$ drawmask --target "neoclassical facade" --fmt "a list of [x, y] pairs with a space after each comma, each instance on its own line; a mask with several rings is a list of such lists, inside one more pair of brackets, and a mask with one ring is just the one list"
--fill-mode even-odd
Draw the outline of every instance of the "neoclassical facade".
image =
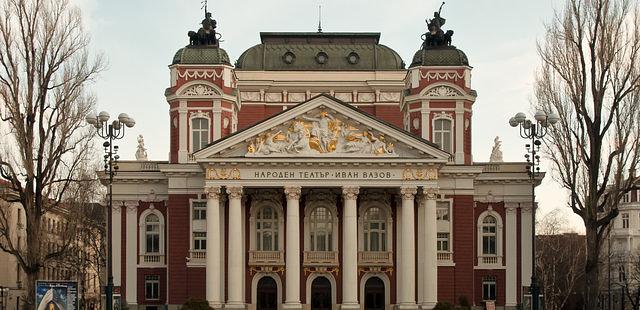
[[[233, 65], [216, 40], [200, 42], [195, 31], [190, 44], [178, 51], [169, 67], [171, 82], [165, 93], [169, 111], [170, 145], [168, 161], [123, 161], [114, 184], [113, 234], [115, 283], [120, 299], [130, 307], [157, 309], [165, 305], [174, 310], [190, 299], [205, 300], [215, 309], [432, 309], [439, 301], [480, 307], [493, 302], [500, 309], [515, 309], [525, 298], [531, 271], [531, 186], [523, 163], [477, 162], [472, 159], [472, 113], [477, 94], [471, 87], [471, 67], [464, 53], [450, 45], [451, 33], [439, 33], [431, 20], [432, 34], [427, 36], [408, 67], [394, 50], [379, 43], [380, 33], [260, 33], [261, 43], [246, 50]], [[211, 26], [210, 19], [203, 20], [203, 30]]]

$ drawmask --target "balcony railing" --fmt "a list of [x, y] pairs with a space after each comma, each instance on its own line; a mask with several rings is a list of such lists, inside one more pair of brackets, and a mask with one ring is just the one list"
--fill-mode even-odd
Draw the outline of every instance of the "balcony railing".
[[484, 265], [501, 265], [502, 263], [502, 257], [500, 256], [481, 256], [480, 259], [480, 263]]
[[190, 253], [190, 258], [189, 262], [193, 264], [205, 263], [206, 259], [206, 250], [191, 250]]
[[284, 265], [284, 255], [283, 251], [249, 251], [249, 265], [256, 266], [265, 266]]
[[142, 254], [144, 255], [140, 255], [140, 264], [149, 265], [164, 265], [164, 255], [162, 254]]
[[452, 260], [452, 253], [450, 252], [438, 252], [437, 255], [437, 260], [440, 261], [448, 261]]
[[305, 266], [338, 266], [338, 252], [334, 251], [304, 251], [304, 257], [303, 262]]
[[362, 251], [358, 253], [358, 264], [364, 266], [389, 266], [393, 265], [393, 261], [392, 252], [384, 251]]

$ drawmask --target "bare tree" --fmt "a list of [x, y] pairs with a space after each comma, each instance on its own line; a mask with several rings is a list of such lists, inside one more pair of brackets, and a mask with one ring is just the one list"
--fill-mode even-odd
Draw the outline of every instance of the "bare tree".
[[636, 172], [640, 158], [640, 58], [640, 14], [636, 2], [625, 0], [568, 0], [564, 9], [556, 14], [553, 20], [546, 28], [545, 38], [538, 45], [538, 52], [543, 63], [535, 82], [536, 107], [557, 112], [561, 120], [550, 133], [546, 141], [556, 178], [570, 194], [570, 208], [581, 217], [585, 225], [587, 248], [585, 270], [585, 305], [587, 309], [595, 309], [599, 292], [598, 258], [601, 250], [603, 237], [610, 222], [618, 213], [618, 203], [622, 195], [631, 190], [633, 183], [639, 181]]
[[554, 310], [566, 309], [572, 302], [576, 304], [575, 296], [582, 293], [582, 286], [580, 282], [584, 274], [584, 267], [585, 241], [583, 236], [571, 232], [566, 225], [567, 219], [560, 209], [555, 209], [543, 217], [537, 224], [538, 235], [537, 240], [536, 255], [538, 272], [540, 279], [545, 285], [541, 285], [541, 293], [545, 296], [543, 309]]
[[0, 233], [0, 248], [16, 257], [27, 276], [27, 302], [33, 303], [35, 282], [42, 265], [65, 254], [74, 237], [75, 229], [69, 224], [60, 247], [52, 250], [44, 247], [42, 217], [52, 209], [59, 208], [68, 197], [68, 189], [84, 175], [77, 170], [87, 161], [91, 146], [92, 130], [83, 127], [83, 121], [94, 105], [95, 99], [87, 93], [86, 87], [104, 67], [101, 57], [90, 58], [88, 54], [89, 37], [83, 32], [80, 9], [69, 6], [68, 0], [6, 0], [0, 2], [0, 112], [2, 130], [6, 133], [0, 145], [0, 178], [10, 182], [12, 190], [16, 192], [25, 212], [26, 235], [24, 248], [19, 248], [4, 234]]

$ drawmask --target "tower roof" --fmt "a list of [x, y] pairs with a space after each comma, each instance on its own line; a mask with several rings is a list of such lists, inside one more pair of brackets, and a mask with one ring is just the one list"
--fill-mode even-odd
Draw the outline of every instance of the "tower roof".
[[240, 70], [253, 71], [271, 70], [294, 71], [309, 70], [344, 71], [379, 70], [399, 70], [404, 69], [404, 63], [398, 53], [386, 46], [379, 43], [380, 33], [360, 32], [260, 32], [261, 43], [250, 48], [241, 55], [236, 63], [236, 68]]
[[192, 45], [179, 49], [173, 57], [172, 64], [220, 64], [231, 65], [227, 52], [223, 49], [217, 46], [210, 45], [200, 46], [190, 46]]
[[454, 46], [442, 46], [442, 47], [423, 49], [419, 50], [415, 53], [411, 65], [408, 67], [425, 66], [469, 66], [469, 62], [465, 53]]

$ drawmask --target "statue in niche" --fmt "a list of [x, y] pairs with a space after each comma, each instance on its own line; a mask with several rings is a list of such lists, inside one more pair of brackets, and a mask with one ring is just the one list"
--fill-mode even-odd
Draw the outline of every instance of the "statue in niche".
[[496, 136], [494, 140], [494, 144], [490, 157], [490, 162], [503, 162], [503, 154], [501, 150], [501, 142], [498, 136]]
[[428, 32], [422, 35], [423, 40], [422, 49], [427, 49], [436, 47], [449, 46], [451, 45], [452, 38], [453, 34], [453, 30], [447, 30], [445, 33], [442, 29], [442, 25], [443, 26], [447, 20], [441, 17], [441, 11], [443, 6], [446, 2], [443, 2], [438, 11], [434, 13], [434, 18], [426, 20], [428, 27]]
[[147, 153], [147, 149], [145, 148], [144, 139], [142, 135], [138, 135], [137, 140], [138, 144], [137, 149], [135, 156], [136, 160], [141, 161], [146, 161], [148, 160]]

